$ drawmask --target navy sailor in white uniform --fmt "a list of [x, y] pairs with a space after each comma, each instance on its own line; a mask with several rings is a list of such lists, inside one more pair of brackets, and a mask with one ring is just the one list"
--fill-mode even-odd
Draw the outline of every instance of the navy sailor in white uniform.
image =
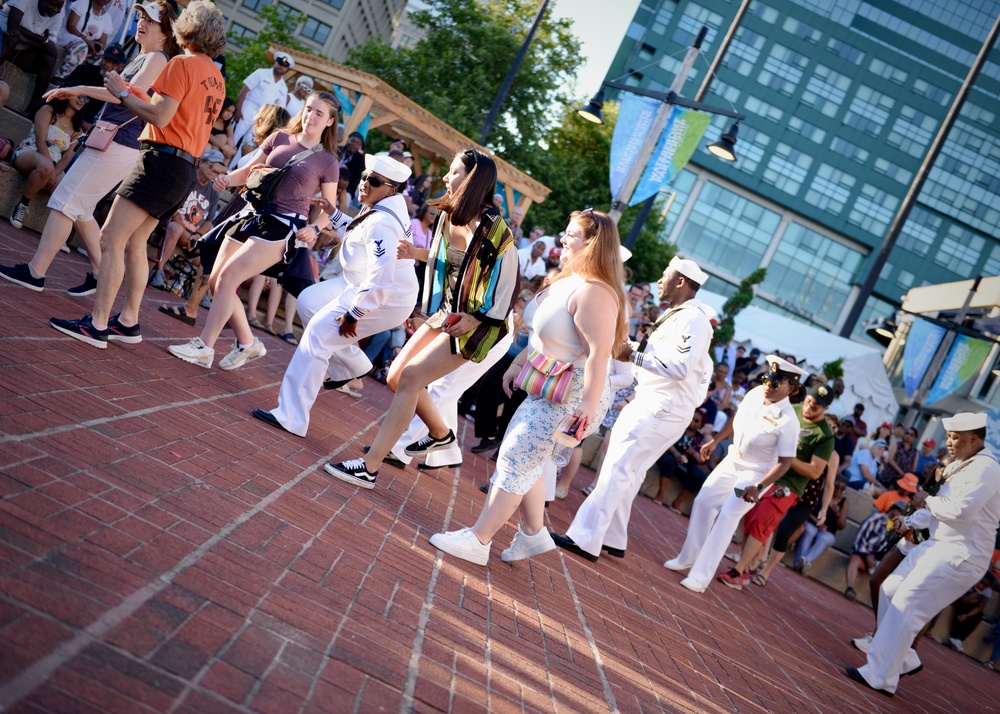
[[366, 167], [359, 189], [359, 198], [364, 207], [348, 227], [338, 257], [343, 268], [342, 276], [318, 283], [304, 290], [298, 299], [298, 313], [305, 327], [303, 337], [286, 370], [279, 392], [277, 408], [270, 411], [256, 409], [251, 413], [258, 419], [299, 436], [306, 436], [310, 411], [327, 375], [339, 385], [367, 373], [373, 366], [356, 344], [363, 338], [397, 327], [409, 317], [416, 303], [418, 286], [413, 260], [397, 258], [397, 245], [402, 239], [410, 240], [411, 226], [404, 199], [397, 191], [412, 173], [409, 167], [390, 158], [366, 154]]
[[715, 311], [694, 297], [708, 276], [695, 262], [674, 257], [658, 282], [660, 300], [670, 305], [640, 344], [631, 344], [630, 361], [634, 363], [637, 382], [635, 399], [623, 409], [613, 428], [607, 453], [595, 488], [580, 507], [565, 535], [551, 534], [557, 545], [589, 560], [596, 561], [603, 548], [611, 555], [622, 557], [627, 546], [627, 531], [632, 504], [648, 470], [664, 450], [680, 438], [689, 424], [696, 408], [705, 400], [713, 365], [708, 352], [713, 330], [710, 323]]

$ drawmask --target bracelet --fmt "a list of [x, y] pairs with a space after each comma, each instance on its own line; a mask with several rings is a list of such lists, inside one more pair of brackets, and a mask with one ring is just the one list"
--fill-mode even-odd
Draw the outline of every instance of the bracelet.
[[317, 237], [321, 234], [321, 230], [317, 224], [311, 224], [314, 229], [315, 233]]

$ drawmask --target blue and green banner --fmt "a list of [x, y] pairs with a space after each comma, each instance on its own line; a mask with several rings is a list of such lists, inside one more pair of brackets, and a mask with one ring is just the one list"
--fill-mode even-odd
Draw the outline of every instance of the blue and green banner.
[[916, 392], [946, 332], [945, 328], [919, 318], [914, 320], [909, 329], [904, 347], [903, 360], [903, 382], [908, 397], [912, 398]]
[[683, 107], [673, 107], [666, 126], [631, 198], [630, 205], [637, 205], [656, 193], [674, 179], [690, 159], [702, 138], [711, 120], [710, 114]]
[[657, 111], [662, 103], [658, 100], [646, 97], [625, 93], [622, 99], [612, 140], [610, 155], [610, 184], [612, 196], [617, 196], [632, 165], [636, 161], [645, 138], [649, 131]]
[[990, 351], [992, 343], [960, 334], [955, 340], [944, 363], [933, 384], [924, 404], [932, 404], [955, 392], [958, 388], [977, 375]]

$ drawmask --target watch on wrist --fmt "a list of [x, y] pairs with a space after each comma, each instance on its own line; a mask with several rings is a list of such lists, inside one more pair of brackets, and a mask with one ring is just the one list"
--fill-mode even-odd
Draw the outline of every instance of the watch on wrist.
[[117, 94], [119, 101], [123, 104], [125, 99], [130, 93], [127, 87]]
[[761, 484], [759, 483], [755, 485], [756, 490], [759, 492], [763, 491], [764, 490], [764, 486]]
[[311, 224], [314, 229], [315, 233], [317, 237], [321, 234], [321, 230], [317, 224]]

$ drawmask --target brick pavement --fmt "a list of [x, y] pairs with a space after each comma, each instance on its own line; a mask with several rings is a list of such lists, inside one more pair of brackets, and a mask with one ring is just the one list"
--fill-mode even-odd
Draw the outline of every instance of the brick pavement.
[[[498, 559], [515, 526], [499, 534], [488, 570], [442, 556], [427, 543], [430, 533], [471, 524], [481, 507], [488, 462], [467, 452], [464, 468], [425, 473], [384, 467], [375, 491], [356, 490], [325, 476], [321, 464], [337, 455], [356, 456], [374, 433], [391, 395], [371, 382], [359, 402], [341, 394], [321, 395], [308, 439], [282, 434], [248, 417], [250, 408], [272, 405], [291, 347], [267, 337], [268, 356], [234, 373], [202, 370], [169, 357], [163, 346], [197, 332], [154, 311], [165, 294], [149, 290], [143, 313], [143, 344], [98, 350], [60, 335], [44, 323], [49, 316], [80, 316], [91, 303], [64, 295], [86, 269], [81, 257], [60, 255], [43, 294], [0, 283], [0, 712], [368, 712], [372, 711], [957, 712], [997, 710], [1000, 677], [929, 640], [920, 645], [925, 671], [907, 680], [893, 701], [857, 688], [842, 672], [862, 659], [846, 642], [871, 626], [871, 612], [812, 581], [779, 569], [768, 588], [734, 592], [716, 584], [702, 597], [679, 587], [679, 576], [660, 567], [682, 540], [687, 521], [641, 497], [634, 506], [629, 556], [590, 564], [558, 551], [510, 567]], [[0, 263], [27, 260], [38, 238], [0, 224]], [[577, 490], [549, 510], [552, 528], [564, 531], [582, 498]], [[465, 421], [461, 437], [467, 446], [474, 440]]]

